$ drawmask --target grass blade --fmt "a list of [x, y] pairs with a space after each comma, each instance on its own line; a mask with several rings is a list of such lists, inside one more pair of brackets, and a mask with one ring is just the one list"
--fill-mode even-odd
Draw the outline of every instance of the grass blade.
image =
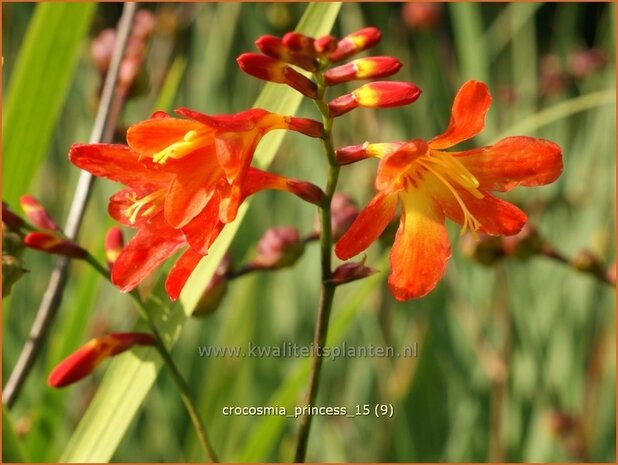
[[[37, 6], [12, 76], [3, 117], [3, 168], [5, 173], [10, 173], [10, 182], [3, 182], [3, 199], [13, 206], [21, 193], [28, 190], [45, 156], [69, 89], [85, 35], [96, 7], [96, 3], [42, 3]], [[32, 137], [34, 127], [36, 136]]]

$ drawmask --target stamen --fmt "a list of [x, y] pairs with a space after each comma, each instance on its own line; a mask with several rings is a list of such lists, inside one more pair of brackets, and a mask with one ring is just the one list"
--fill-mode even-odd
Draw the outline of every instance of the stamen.
[[133, 193], [126, 198], [133, 204], [125, 209], [125, 215], [129, 217], [129, 222], [134, 225], [140, 212], [145, 205], [151, 204], [142, 214], [143, 217], [149, 216], [156, 211], [165, 195], [165, 190], [161, 189], [153, 192], [140, 199]]
[[455, 181], [468, 191], [475, 197], [479, 199], [484, 197], [482, 193], [478, 190], [479, 184], [478, 180], [468, 171], [462, 163], [450, 155], [444, 152], [432, 151], [431, 155], [425, 158], [426, 160], [442, 167], [446, 169], [446, 173]]
[[[463, 214], [463, 221], [458, 235], [463, 236], [467, 228], [471, 231], [473, 236], [476, 237], [475, 233], [481, 226], [481, 222], [474, 217], [457, 191], [453, 186], [440, 172], [440, 168], [450, 177], [461, 186], [477, 198], [482, 198], [484, 195], [477, 190], [478, 182], [460, 162], [450, 164], [448, 158], [453, 158], [444, 153], [444, 157], [439, 158], [435, 157], [423, 156], [417, 160], [418, 164], [429, 171], [444, 184], [451, 193], [459, 205]], [[482, 197], [477, 197], [476, 193]]]
[[168, 158], [178, 159], [183, 157], [192, 152], [201, 145], [203, 145], [210, 137], [209, 133], [199, 132], [195, 130], [189, 130], [184, 136], [182, 141], [173, 143], [164, 149], [156, 153], [152, 156], [154, 162], [157, 163], [164, 164]]

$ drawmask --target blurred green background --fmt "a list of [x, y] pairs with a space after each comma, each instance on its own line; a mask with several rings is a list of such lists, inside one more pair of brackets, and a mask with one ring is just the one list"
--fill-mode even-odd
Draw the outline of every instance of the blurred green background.
[[[444, 279], [430, 295], [419, 301], [398, 304], [389, 293], [383, 274], [341, 287], [336, 296], [331, 335], [336, 343], [403, 346], [418, 343], [418, 358], [342, 358], [325, 362], [318, 404], [355, 409], [356, 404], [393, 404], [394, 418], [315, 417], [307, 459], [315, 461], [529, 461], [615, 461], [615, 290], [546, 258], [503, 262], [490, 269], [470, 261], [458, 251], [458, 227], [450, 225], [454, 253]], [[336, 145], [432, 137], [446, 128], [453, 96], [465, 79], [486, 81], [494, 96], [485, 131], [468, 146], [494, 142], [507, 134], [550, 138], [563, 148], [565, 171], [556, 183], [541, 188], [517, 189], [506, 197], [527, 211], [531, 222], [566, 256], [588, 248], [607, 265], [615, 260], [615, 3], [417, 4], [343, 4], [333, 32], [338, 37], [370, 24], [382, 29], [383, 40], [370, 54], [395, 56], [405, 64], [395, 79], [412, 81], [423, 89], [423, 96], [411, 107], [381, 111], [359, 110], [336, 120]], [[290, 461], [298, 420], [282, 417], [224, 416], [223, 406], [301, 406], [305, 394], [307, 360], [291, 358], [199, 358], [197, 345], [278, 345], [289, 341], [306, 346], [312, 341], [319, 284], [319, 251], [312, 243], [294, 268], [235, 280], [218, 312], [206, 318], [188, 320], [173, 354], [200, 405], [217, 452], [224, 461]], [[66, 159], [70, 144], [87, 141], [96, 110], [100, 77], [89, 54], [92, 38], [117, 22], [122, 5], [113, 3], [63, 16], [62, 29], [80, 36], [75, 51], [42, 41], [31, 46], [43, 79], [33, 83], [32, 106], [6, 108], [17, 83], [12, 78], [36, 5], [3, 3], [3, 198], [18, 212], [18, 196], [26, 192], [39, 197], [58, 221], [64, 222], [79, 172]], [[251, 107], [264, 84], [238, 71], [235, 56], [254, 49], [253, 41], [262, 34], [280, 35], [294, 28], [305, 8], [305, 4], [207, 4], [141, 4], [157, 19], [144, 66], [143, 82], [149, 85], [125, 106], [118, 134], [162, 105], [166, 111], [183, 105], [208, 113], [229, 113]], [[74, 263], [57, 320], [19, 400], [4, 420], [16, 434], [3, 442], [21, 447], [23, 461], [57, 461], [105, 373], [105, 367], [74, 387], [54, 392], [45, 382], [51, 368], [94, 334], [131, 329], [137, 317], [130, 301], [83, 264]], [[190, 423], [168, 374], [163, 370], [113, 456], [112, 461], [203, 461]], [[25, 252], [26, 273], [3, 303], [3, 385], [7, 380], [31, 326], [55, 259], [48, 255]], [[294, 224], [305, 234], [311, 232], [315, 209], [279, 192], [257, 194], [230, 250], [237, 266], [253, 256], [257, 239], [271, 226]], [[324, 184], [325, 165], [318, 142], [289, 134], [271, 167], [274, 171]], [[114, 223], [106, 214], [107, 199], [119, 186], [99, 180], [89, 205], [79, 241], [102, 260], [104, 231]], [[368, 161], [343, 170], [339, 188], [363, 205], [372, 195], [376, 163]], [[367, 263], [386, 272], [385, 247], [376, 244], [369, 250]], [[304, 102], [298, 114], [317, 117], [314, 107]], [[45, 110], [57, 105], [57, 118]], [[56, 4], [52, 9], [78, 7]]]

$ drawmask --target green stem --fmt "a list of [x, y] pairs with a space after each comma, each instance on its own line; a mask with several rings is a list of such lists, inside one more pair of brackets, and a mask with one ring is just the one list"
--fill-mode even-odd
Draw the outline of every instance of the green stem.
[[[322, 116], [324, 128], [322, 143], [329, 165], [324, 203], [319, 207], [319, 214], [321, 229], [320, 239], [321, 255], [321, 288], [314, 339], [310, 380], [305, 404], [308, 408], [314, 404], [317, 396], [323, 359], [322, 350], [326, 342], [330, 317], [335, 291], [335, 287], [330, 280], [332, 272], [332, 249], [333, 243], [331, 219], [331, 203], [337, 184], [340, 168], [337, 164], [332, 137], [333, 119], [329, 116], [327, 104], [324, 98], [325, 87], [321, 73], [315, 73], [315, 77], [318, 85], [318, 97], [316, 104]], [[312, 415], [305, 413], [301, 419], [300, 423], [294, 462], [304, 462], [307, 449], [312, 420]]]
[[[185, 406], [193, 424], [199, 441], [204, 451], [212, 462], [218, 462], [217, 456], [210, 443], [204, 424], [198, 411], [194, 403], [191, 398], [189, 387], [174, 362], [164, 343], [163, 339], [158, 330], [156, 325], [147, 308], [136, 291], [132, 291], [129, 295], [131, 296], [135, 303], [140, 316], [148, 326], [150, 330], [156, 338], [155, 348], [170, 372], [179, 392], [182, 401]], [[95, 257], [88, 253], [84, 260], [89, 264], [108, 281], [110, 280], [109, 272]]]

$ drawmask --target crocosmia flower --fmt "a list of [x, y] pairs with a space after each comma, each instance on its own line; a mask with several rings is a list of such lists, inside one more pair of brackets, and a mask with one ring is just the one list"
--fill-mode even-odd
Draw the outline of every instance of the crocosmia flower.
[[491, 191], [505, 192], [518, 185], [531, 187], [551, 183], [562, 173], [561, 148], [551, 141], [528, 137], [507, 137], [494, 145], [458, 152], [449, 152], [445, 150], [476, 135], [482, 130], [491, 99], [486, 85], [477, 81], [469, 81], [462, 86], [454, 100], [450, 122], [445, 132], [429, 141], [417, 139], [406, 143], [367, 144], [341, 149], [338, 154], [343, 163], [376, 155], [380, 160], [376, 181], [377, 194], [336, 244], [336, 254], [342, 259], [348, 259], [366, 249], [384, 230], [395, 214], [398, 201], [402, 204], [401, 220], [390, 256], [391, 270], [389, 285], [395, 297], [401, 301], [424, 296], [432, 290], [444, 273], [451, 251], [445, 224], [445, 216], [462, 225], [461, 232], [468, 230], [493, 235], [513, 235], [520, 231], [527, 220], [526, 214], [515, 206], [492, 195]]
[[138, 232], [117, 257], [111, 273], [112, 282], [125, 292], [129, 292], [166, 259], [184, 247], [190, 245], [172, 269], [166, 281], [166, 288], [170, 298], [176, 299], [190, 274], [224, 227], [235, 218], [238, 207], [247, 196], [264, 189], [287, 190], [311, 202], [321, 203], [322, 191], [309, 183], [286, 178], [249, 167], [256, 146], [261, 136], [270, 130], [282, 128], [296, 130], [312, 136], [321, 135], [322, 125], [312, 120], [283, 116], [256, 109], [230, 116], [208, 116], [182, 108], [179, 113], [193, 118], [187, 120], [170, 117], [163, 113], [133, 126], [128, 131], [128, 146], [112, 144], [72, 145], [68, 158], [77, 166], [98, 176], [122, 183], [128, 186], [111, 197], [108, 209], [111, 216], [123, 225], [138, 228]]

